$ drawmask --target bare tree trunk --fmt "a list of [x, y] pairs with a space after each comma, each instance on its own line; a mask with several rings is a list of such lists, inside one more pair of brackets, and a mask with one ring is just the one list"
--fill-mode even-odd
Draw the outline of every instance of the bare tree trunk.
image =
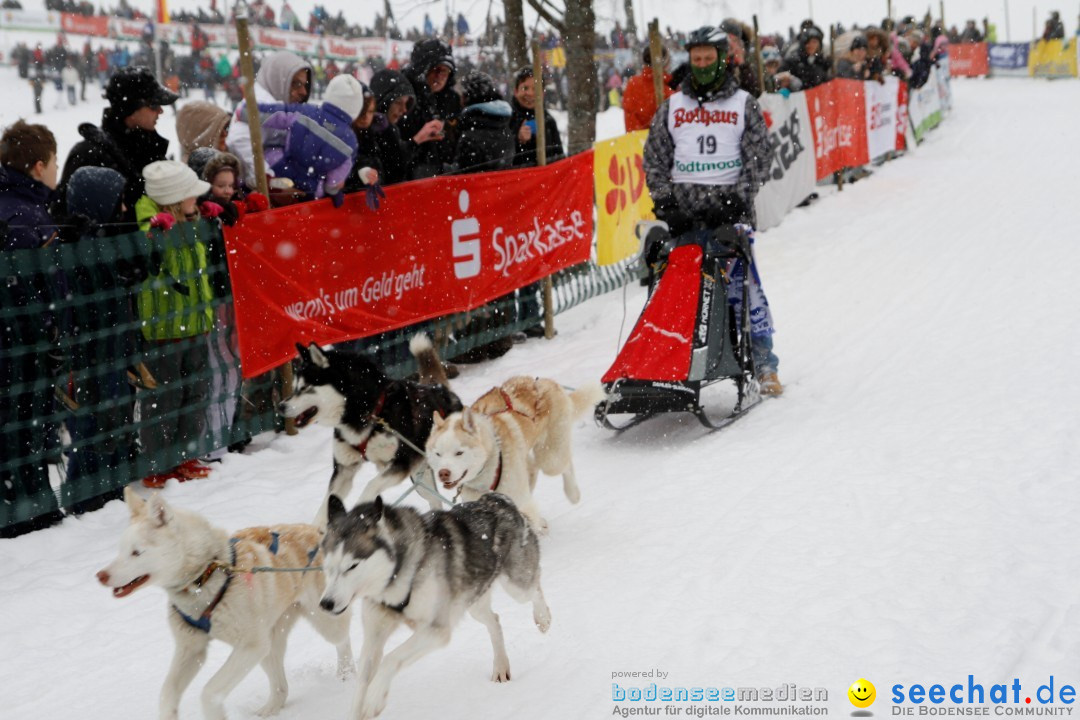
[[593, 60], [595, 45], [595, 19], [593, 0], [566, 0], [565, 29], [563, 40], [566, 48], [569, 94], [569, 108], [567, 153], [571, 154], [587, 150], [595, 140], [596, 132], [595, 116], [598, 98], [596, 67]]
[[629, 46], [636, 49], [639, 45], [637, 28], [634, 13], [634, 7], [633, 0], [624, 0], [624, 8], [626, 16], [626, 33], [629, 37], [630, 41]]
[[505, 15], [505, 45], [510, 72], [515, 72], [520, 68], [529, 64], [526, 42], [526, 35], [523, 14], [523, 0], [503, 0]]

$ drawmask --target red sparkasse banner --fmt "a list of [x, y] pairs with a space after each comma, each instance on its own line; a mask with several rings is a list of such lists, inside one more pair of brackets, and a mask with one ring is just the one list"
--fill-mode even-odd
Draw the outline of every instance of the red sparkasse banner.
[[836, 79], [806, 91], [815, 148], [817, 179], [820, 180], [845, 167], [856, 167], [869, 163], [869, 156], [865, 122], [866, 117], [864, 91], [861, 80]]
[[950, 75], [954, 77], [959, 76], [966, 76], [970, 77], [985, 76], [989, 74], [989, 53], [987, 43], [962, 43], [958, 44], [949, 44], [948, 49]]
[[81, 34], [104, 37], [109, 36], [109, 24], [107, 16], [88, 16], [72, 13], [61, 13], [61, 27], [66, 33]]
[[296, 343], [332, 344], [394, 329], [442, 315], [470, 310], [571, 265], [588, 260], [593, 240], [593, 159], [591, 150], [546, 167], [429, 179], [389, 187], [378, 212], [366, 207], [363, 192], [348, 196], [340, 209], [326, 199], [251, 215], [225, 231], [243, 374], [247, 379], [294, 358]]

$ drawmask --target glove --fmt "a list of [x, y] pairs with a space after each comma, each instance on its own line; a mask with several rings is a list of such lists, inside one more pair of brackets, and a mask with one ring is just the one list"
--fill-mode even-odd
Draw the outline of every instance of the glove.
[[368, 207], [373, 211], [377, 211], [380, 206], [380, 198], [385, 199], [386, 195], [379, 183], [375, 183], [368, 186], [365, 191], [365, 201]]
[[270, 203], [268, 197], [258, 192], [252, 192], [247, 195], [245, 202], [245, 208], [247, 212], [255, 213], [266, 210], [270, 207]]
[[345, 199], [345, 194], [340, 191], [330, 196], [332, 203], [334, 208], [340, 208], [343, 206]]
[[363, 185], [372, 185], [378, 182], [379, 176], [378, 171], [370, 167], [361, 167], [357, 173], [358, 177]]
[[218, 217], [223, 213], [224, 209], [222, 205], [212, 201], [204, 201], [199, 207], [200, 213], [203, 218], [213, 219]]
[[657, 218], [667, 224], [672, 237], [677, 237], [693, 229], [694, 220], [692, 216], [680, 209], [676, 201], [672, 198], [666, 198], [655, 203], [654, 212]]
[[222, 207], [222, 210], [218, 217], [225, 226], [234, 226], [241, 216], [241, 211], [238, 205], [234, 202], [230, 201], [226, 201]]
[[710, 228], [715, 228], [733, 225], [742, 221], [747, 213], [745, 204], [738, 196], [727, 194], [718, 197], [718, 202], [707, 210], [705, 214], [706, 225]]
[[167, 231], [172, 229], [176, 222], [175, 219], [171, 213], [164, 212], [160, 212], [152, 217], [150, 223], [150, 228], [158, 228]]

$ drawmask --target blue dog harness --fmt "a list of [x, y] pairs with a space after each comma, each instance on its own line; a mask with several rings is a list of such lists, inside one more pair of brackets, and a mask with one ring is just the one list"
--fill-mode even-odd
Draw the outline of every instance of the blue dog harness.
[[[227, 567], [215, 560], [211, 562], [200, 576], [192, 583], [197, 588], [201, 588], [218, 569], [223, 570], [226, 574], [226, 579], [215, 597], [199, 617], [195, 618], [187, 615], [174, 605], [172, 607], [184, 622], [196, 629], [209, 634], [211, 627], [211, 617], [213, 612], [223, 599], [237, 571], [236, 566], [236, 545], [240, 539], [235, 537], [229, 539], [230, 547], [230, 563]], [[276, 532], [271, 532], [271, 541], [267, 548], [273, 555], [277, 554], [279, 547], [280, 534]], [[319, 551], [319, 546], [317, 545], [307, 553], [308, 564], [302, 571], [316, 568], [311, 568], [311, 564]], [[267, 571], [273, 568], [253, 568], [248, 572]]]

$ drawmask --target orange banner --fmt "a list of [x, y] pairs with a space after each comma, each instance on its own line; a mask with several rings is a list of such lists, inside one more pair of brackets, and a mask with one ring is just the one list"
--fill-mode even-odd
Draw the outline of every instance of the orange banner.
[[855, 167], [870, 163], [866, 126], [865, 90], [862, 81], [837, 79], [806, 91], [808, 108], [815, 147], [817, 179], [822, 179], [845, 167]]
[[961, 76], [973, 77], [989, 75], [989, 55], [987, 43], [964, 43], [962, 44], [950, 44], [948, 51], [950, 75], [954, 77]]

